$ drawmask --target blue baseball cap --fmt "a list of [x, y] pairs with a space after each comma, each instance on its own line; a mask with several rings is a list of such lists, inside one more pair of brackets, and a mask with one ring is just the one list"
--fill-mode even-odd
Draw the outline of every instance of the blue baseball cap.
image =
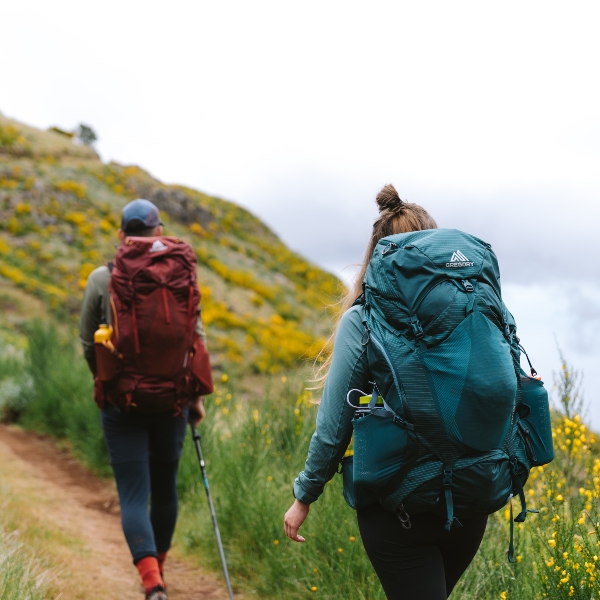
[[160, 217], [158, 208], [150, 201], [143, 199], [137, 199], [128, 203], [122, 210], [122, 215], [121, 228], [124, 232], [156, 227], [162, 224]]

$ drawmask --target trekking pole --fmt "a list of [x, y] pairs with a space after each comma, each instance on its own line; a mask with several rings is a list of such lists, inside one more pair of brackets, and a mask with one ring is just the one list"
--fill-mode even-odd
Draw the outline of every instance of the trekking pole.
[[234, 600], [232, 589], [227, 566], [223, 547], [219, 530], [215, 511], [207, 477], [206, 470], [200, 443], [201, 436], [193, 423], [190, 423], [193, 438], [200, 466], [204, 486], [207, 496], [212, 519], [218, 546], [221, 561], [230, 600]]

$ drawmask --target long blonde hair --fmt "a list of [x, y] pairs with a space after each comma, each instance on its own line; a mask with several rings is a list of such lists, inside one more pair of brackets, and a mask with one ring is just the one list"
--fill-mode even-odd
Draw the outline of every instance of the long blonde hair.
[[[341, 317], [362, 293], [362, 286], [368, 265], [379, 240], [390, 235], [437, 228], [437, 224], [425, 209], [416, 204], [402, 201], [392, 183], [384, 186], [376, 196], [376, 202], [380, 213], [378, 219], [374, 222], [371, 237], [367, 246], [364, 258], [353, 284], [344, 298], [340, 301], [339, 316], [327, 343], [317, 359], [321, 363], [316, 372], [314, 381], [317, 389], [323, 386], [331, 363], [333, 343]], [[326, 359], [322, 359], [326, 353]]]

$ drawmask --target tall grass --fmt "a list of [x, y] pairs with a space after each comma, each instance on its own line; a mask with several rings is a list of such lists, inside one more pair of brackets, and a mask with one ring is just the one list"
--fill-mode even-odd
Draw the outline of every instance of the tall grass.
[[[360, 542], [355, 516], [342, 499], [339, 476], [328, 486], [323, 499], [316, 505], [302, 531], [308, 541], [301, 545], [289, 541], [283, 533], [283, 515], [293, 501], [291, 489], [293, 480], [303, 462], [314, 426], [314, 408], [307, 394], [293, 394], [293, 383], [283, 398], [266, 397], [258, 408], [243, 407], [236, 410], [235, 384], [217, 388], [217, 398], [210, 403], [203, 439], [209, 477], [217, 503], [217, 511], [222, 535], [229, 545], [229, 560], [237, 579], [246, 582], [262, 597], [304, 598], [316, 592], [323, 598], [378, 599], [384, 597]], [[179, 480], [183, 508], [178, 537], [191, 551], [199, 551], [208, 557], [216, 570], [219, 566], [211, 523], [205, 507], [206, 500], [192, 446], [185, 446]]]
[[28, 556], [23, 547], [18, 541], [15, 534], [6, 534], [0, 527], [0, 600], [44, 600], [50, 597], [45, 584], [47, 573], [43, 571], [32, 557]]
[[20, 365], [15, 364], [15, 358], [11, 356], [0, 359], [0, 375], [11, 372], [11, 386], [17, 385], [18, 392], [5, 402], [2, 412], [13, 416], [26, 428], [67, 440], [76, 456], [102, 476], [110, 474], [107, 452], [99, 420], [98, 409], [92, 401], [93, 382], [85, 362], [77, 352], [72, 341], [61, 336], [52, 324], [33, 321], [27, 328], [27, 351]]
[[[230, 374], [219, 380], [215, 394], [207, 401], [208, 417], [200, 428], [208, 475], [234, 584], [261, 597], [300, 599], [312, 597], [357, 600], [384, 600], [384, 594], [362, 547], [354, 514], [342, 498], [340, 477], [335, 476], [311, 511], [302, 531], [307, 543], [299, 545], [284, 538], [282, 516], [292, 502], [292, 481], [304, 464], [317, 410], [300, 380], [289, 379], [282, 392], [266, 394], [252, 402], [241, 404], [236, 397], [236, 378]], [[530, 515], [525, 524], [515, 524], [517, 563], [510, 565], [505, 558], [509, 532], [508, 509], [491, 516], [482, 547], [451, 597], [465, 599], [532, 600], [573, 598], [587, 600], [600, 599], [600, 586], [597, 576], [600, 533], [598, 505], [600, 470], [596, 439], [576, 414], [554, 413], [556, 459], [550, 466], [533, 470], [526, 488], [529, 504], [541, 510], [539, 515]], [[21, 368], [25, 400], [19, 419], [25, 426], [67, 438], [81, 459], [100, 473], [108, 470], [97, 411], [91, 399], [91, 380], [83, 360], [67, 341], [57, 341], [56, 331], [38, 324], [29, 329], [29, 351]], [[220, 564], [194, 449], [189, 438], [184, 447], [179, 476], [181, 509], [175, 543], [219, 572]], [[564, 364], [558, 378], [569, 379], [570, 369]]]

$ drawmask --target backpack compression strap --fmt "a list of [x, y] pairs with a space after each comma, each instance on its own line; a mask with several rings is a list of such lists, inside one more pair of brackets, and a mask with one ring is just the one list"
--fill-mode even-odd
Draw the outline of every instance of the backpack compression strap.
[[454, 524], [458, 527], [462, 527], [462, 523], [454, 516], [454, 512], [452, 490], [452, 479], [453, 471], [452, 466], [444, 466], [442, 484], [444, 491], [447, 513], [447, 520], [444, 529], [449, 532]]

